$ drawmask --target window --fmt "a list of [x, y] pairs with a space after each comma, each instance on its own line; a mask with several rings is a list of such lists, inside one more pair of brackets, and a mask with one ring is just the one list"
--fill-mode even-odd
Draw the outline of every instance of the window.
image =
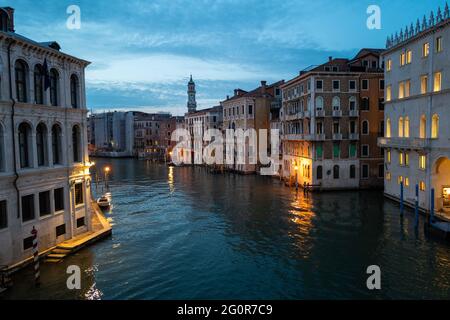
[[0, 122], [0, 172], [4, 171], [6, 170], [5, 165], [5, 155], [4, 153], [5, 149], [5, 145], [4, 136], [3, 127]]
[[392, 99], [392, 86], [390, 85], [386, 87], [386, 101], [391, 101]]
[[436, 52], [438, 52], [438, 53], [443, 51], [443, 39], [441, 36], [436, 38]]
[[426, 191], [426, 185], [424, 181], [420, 181], [419, 186], [419, 190], [422, 191]]
[[83, 185], [82, 183], [79, 183], [75, 184], [75, 205], [80, 205], [84, 203], [83, 189]]
[[320, 96], [319, 95], [316, 99], [316, 110], [323, 110], [323, 98]]
[[339, 91], [340, 89], [340, 81], [338, 80], [333, 80], [332, 84], [333, 90], [334, 91]]
[[339, 111], [340, 109], [340, 98], [338, 97], [334, 97], [332, 101], [333, 112], [334, 111]]
[[389, 59], [388, 58], [386, 66], [386, 69], [389, 73], [392, 69], [392, 61], [393, 60]]
[[335, 143], [333, 146], [333, 157], [335, 158], [339, 158], [340, 156], [340, 145], [339, 143]]
[[426, 169], [426, 155], [419, 155], [419, 169], [424, 170]]
[[408, 80], [406, 81], [405, 82], [405, 90], [404, 97], [406, 98], [410, 96], [411, 90], [411, 82], [412, 81]]
[[404, 155], [405, 166], [409, 166], [409, 153], [407, 152], [405, 152]]
[[78, 102], [78, 90], [79, 86], [78, 82], [78, 78], [77, 76], [73, 74], [70, 78], [70, 103], [72, 107], [72, 108], [76, 109], [79, 107]]
[[350, 165], [350, 170], [349, 175], [350, 179], [355, 179], [356, 177], [356, 166], [354, 165]]
[[349, 100], [349, 110], [351, 111], [355, 111], [357, 110], [356, 103], [356, 98], [354, 97], [350, 97]]
[[427, 75], [423, 75], [422, 77], [421, 75], [421, 94], [426, 94], [428, 91], [428, 77]]
[[400, 117], [398, 121], [398, 137], [403, 138], [404, 136], [404, 122], [403, 117]]
[[438, 92], [441, 91], [442, 75], [442, 73], [440, 72], [436, 72], [434, 75], [434, 92]]
[[411, 64], [412, 62], [412, 51], [410, 50], [409, 49], [406, 53], [406, 64]]
[[437, 139], [439, 136], [439, 116], [436, 114], [434, 114], [432, 118], [432, 127], [431, 138], [433, 139]]
[[317, 171], [316, 176], [317, 180], [321, 180], [323, 177], [323, 168], [322, 166], [318, 166], [317, 169]]
[[54, 189], [54, 202], [55, 212], [63, 211], [65, 207], [64, 204], [64, 188]]
[[56, 230], [56, 237], [58, 237], [64, 235], [66, 232], [66, 225], [64, 224], [57, 226], [55, 232]]
[[361, 130], [363, 135], [368, 135], [370, 130], [369, 129], [369, 122], [367, 120], [363, 120], [365, 121], [362, 121], [362, 128]]
[[33, 236], [32, 236], [25, 238], [23, 241], [23, 249], [26, 250], [32, 248], [33, 244]]
[[419, 135], [421, 139], [425, 139], [426, 137], [426, 116], [424, 115], [422, 115], [420, 121]]
[[32, 220], [35, 218], [35, 213], [34, 196], [32, 193], [31, 195], [23, 196], [21, 199], [21, 203], [22, 221], [24, 222]]
[[362, 145], [361, 153], [362, 157], [369, 157], [369, 145]]
[[379, 164], [378, 167], [378, 178], [383, 178], [384, 176], [384, 164]]
[[403, 81], [399, 83], [399, 90], [398, 97], [399, 99], [403, 99], [405, 96], [405, 81], [404, 83]]
[[58, 92], [59, 86], [58, 84], [59, 80], [59, 76], [58, 72], [54, 69], [51, 69], [50, 72], [50, 102], [52, 106], [57, 106], [58, 104]]
[[404, 66], [406, 63], [406, 53], [404, 52], [403, 51], [400, 55], [400, 66]]
[[403, 176], [398, 176], [398, 180], [397, 181], [399, 185], [403, 183], [404, 181]]
[[338, 121], [337, 121], [333, 123], [333, 134], [339, 134], [340, 132], [340, 125]]
[[362, 179], [368, 179], [369, 177], [369, 165], [367, 164], [363, 164], [362, 167]]
[[0, 229], [4, 229], [7, 228], [8, 224], [7, 207], [7, 201], [5, 200], [1, 201], [0, 202]]
[[85, 226], [85, 217], [80, 217], [82, 218], [78, 218], [76, 221], [77, 228], [79, 228]]
[[384, 79], [380, 79], [379, 82], [379, 87], [381, 91], [383, 91], [385, 86], [385, 81]]
[[44, 192], [40, 192], [39, 195], [39, 212], [41, 217], [52, 214], [51, 213], [50, 202], [50, 191], [46, 191]]
[[370, 110], [370, 102], [368, 97], [363, 97], [361, 100], [361, 105], [360, 109], [364, 111], [366, 111]]
[[349, 83], [349, 91], [356, 91], [356, 81], [354, 80], [350, 80]]
[[43, 104], [44, 91], [43, 90], [43, 78], [44, 80], [43, 74], [43, 70], [41, 66], [40, 65], [36, 65], [34, 71], [34, 85], [35, 103], [38, 104]]
[[19, 136], [19, 146], [20, 162], [21, 168], [26, 168], [31, 167], [31, 161], [32, 159], [30, 154], [31, 138], [31, 129], [30, 125], [26, 123], [21, 123], [23, 124], [20, 124], [18, 132]]
[[387, 163], [391, 163], [391, 152], [392, 151], [388, 150], [386, 152], [386, 161]]
[[386, 180], [389, 181], [390, 181], [392, 177], [390, 172], [386, 172]]
[[356, 132], [356, 122], [352, 120], [352, 121], [349, 122], [349, 133], [351, 134], [355, 134]]
[[37, 154], [38, 166], [45, 166], [46, 164], [47, 159], [46, 155], [47, 149], [47, 129], [45, 125], [46, 124], [41, 123], [37, 126], [36, 133], [36, 148]]
[[17, 101], [22, 102], [27, 102], [27, 65], [22, 60], [18, 60], [15, 65], [15, 75], [16, 89], [16, 93]]
[[404, 185], [405, 187], [409, 187], [410, 185], [409, 181], [409, 177], [405, 177], [404, 180]]
[[355, 143], [350, 143], [349, 148], [349, 157], [351, 158], [355, 158], [357, 155], [357, 151], [356, 153], [357, 148]]
[[384, 100], [383, 98], [379, 98], [378, 103], [378, 107], [379, 111], [384, 111], [385, 107], [384, 109]]
[[399, 165], [402, 166], [404, 165], [404, 154], [403, 152], [399, 152]]
[[410, 122], [409, 117], [405, 117], [404, 124], [404, 136], [405, 138], [409, 138], [410, 136]]
[[362, 90], [368, 90], [369, 88], [369, 80], [365, 79], [363, 79], [362, 82]]
[[316, 156], [319, 160], [320, 159], [323, 157], [323, 148], [321, 144], [319, 144], [318, 146], [317, 144], [316, 151]]
[[62, 136], [61, 138], [62, 133], [61, 129], [59, 125], [55, 124], [52, 128], [52, 148], [53, 160], [53, 164], [57, 165], [58, 164], [62, 164], [62, 144], [61, 146], [62, 140]]
[[251, 115], [253, 114], [253, 107], [254, 106], [250, 105], [248, 107], [248, 114]]
[[388, 138], [391, 138], [391, 122], [390, 118], [387, 118], [386, 123], [386, 132], [385, 136]]
[[323, 81], [321, 80], [317, 80], [316, 83], [316, 89], [320, 91], [323, 90]]
[[429, 56], [430, 48], [430, 43], [426, 42], [428, 43], [424, 43], [422, 47], [422, 57], [427, 57]]
[[333, 168], [333, 178], [335, 179], [339, 179], [340, 173], [340, 169], [338, 165], [335, 165]]
[[73, 158], [73, 162], [81, 162], [81, 157], [80, 140], [81, 142], [80, 134], [80, 130], [78, 126], [77, 125], [73, 127], [72, 132], [72, 138]]

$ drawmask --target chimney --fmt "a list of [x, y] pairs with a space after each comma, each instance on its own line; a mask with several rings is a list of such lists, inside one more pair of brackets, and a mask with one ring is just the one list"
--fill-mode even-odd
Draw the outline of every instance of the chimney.
[[262, 82], [261, 80], [261, 90], [262, 94], [265, 94], [266, 92], [266, 88], [267, 82], [263, 80]]
[[14, 9], [10, 7], [2, 7], [1, 9], [5, 11], [8, 15], [8, 18], [7, 31], [12, 32], [14, 32]]
[[226, 99], [229, 100], [229, 95], [228, 96], [227, 94]]
[[329, 56], [329, 62], [332, 62], [333, 58], [332, 56]]
[[238, 89], [234, 89], [234, 96], [238, 96]]

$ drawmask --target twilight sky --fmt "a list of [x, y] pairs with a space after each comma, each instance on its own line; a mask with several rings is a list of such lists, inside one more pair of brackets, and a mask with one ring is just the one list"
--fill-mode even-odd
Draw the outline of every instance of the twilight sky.
[[[16, 8], [15, 18], [16, 32], [37, 41], [57, 40], [65, 52], [92, 62], [86, 72], [88, 107], [94, 111], [109, 110], [167, 111], [181, 116], [186, 110], [186, 85], [191, 72], [197, 85], [197, 97], [199, 108], [206, 108], [217, 104], [238, 87], [247, 90], [257, 87], [260, 80], [274, 81], [291, 79], [306, 67], [324, 62], [329, 57], [352, 57], [361, 47], [384, 48], [387, 35], [399, 30], [441, 6], [445, 7], [445, 0], [412, 1], [408, 0], [285, 0], [281, 1], [269, 0], [91, 0], [72, 1], [59, 0], [16, 0], [2, 1], [2, 5]], [[373, 4], [380, 6], [382, 17], [382, 30], [370, 30], [366, 28], [367, 7]], [[67, 7], [73, 4], [81, 7], [81, 30], [66, 29]]]

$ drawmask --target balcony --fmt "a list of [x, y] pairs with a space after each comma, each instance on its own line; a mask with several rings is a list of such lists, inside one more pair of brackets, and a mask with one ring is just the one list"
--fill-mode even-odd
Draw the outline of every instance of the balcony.
[[359, 117], [359, 111], [357, 110], [350, 110], [349, 113], [349, 117]]
[[302, 134], [284, 134], [282, 138], [283, 140], [294, 141], [299, 141], [304, 140], [304, 135]]
[[338, 141], [342, 140], [343, 138], [342, 134], [340, 133], [334, 133], [333, 136], [333, 140]]
[[431, 139], [411, 138], [385, 138], [383, 137], [378, 139], [378, 146], [382, 148], [394, 148], [405, 149], [420, 150], [427, 149], [431, 147]]
[[318, 134], [312, 135], [312, 139], [310, 140], [319, 141], [325, 141], [326, 139], [326, 138], [325, 134], [321, 133], [322, 134]]
[[359, 134], [355, 133], [350, 133], [349, 136], [349, 140], [359, 140]]
[[342, 117], [342, 110], [333, 110], [333, 112], [332, 116], [336, 118], [337, 117]]
[[325, 117], [325, 110], [316, 110], [315, 115], [315, 116], [319, 118], [324, 117]]

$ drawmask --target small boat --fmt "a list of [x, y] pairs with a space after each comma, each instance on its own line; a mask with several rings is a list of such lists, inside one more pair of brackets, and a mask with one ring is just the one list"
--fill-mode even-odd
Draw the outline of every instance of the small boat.
[[108, 209], [111, 205], [110, 199], [105, 195], [104, 195], [97, 200], [97, 204], [98, 204], [100, 208], [104, 209]]

